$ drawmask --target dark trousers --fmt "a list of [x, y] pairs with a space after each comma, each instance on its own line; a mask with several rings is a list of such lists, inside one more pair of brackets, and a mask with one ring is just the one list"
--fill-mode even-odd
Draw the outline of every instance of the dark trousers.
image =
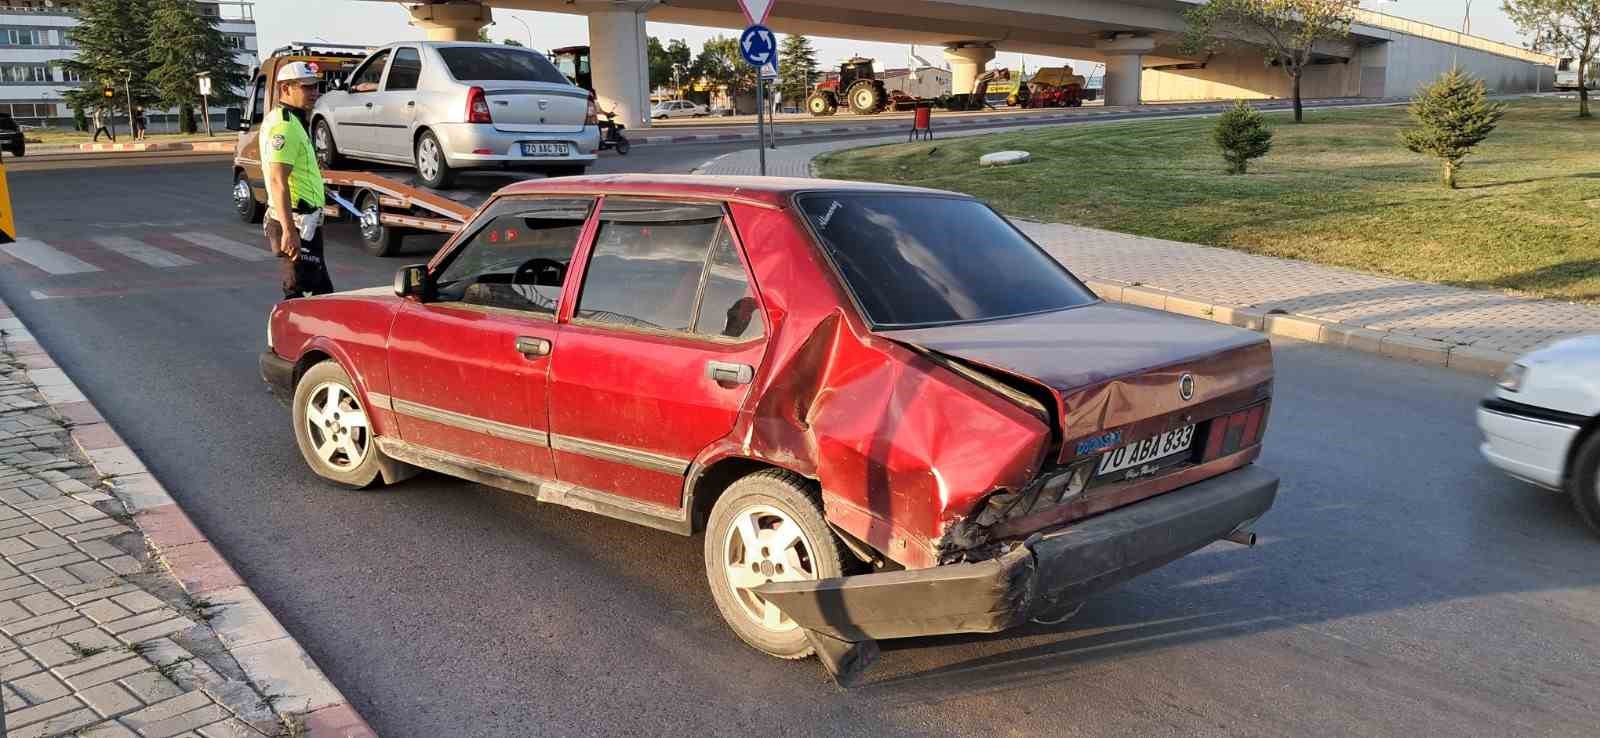
[[93, 137], [93, 141], [97, 142], [101, 134], [104, 133], [108, 136], [111, 141], [115, 142], [116, 138], [114, 133], [107, 126], [101, 126], [96, 128]]
[[278, 253], [278, 245], [281, 241], [282, 231], [281, 224], [275, 220], [269, 220], [266, 225], [266, 233], [270, 250], [278, 254], [284, 299], [290, 299], [331, 293], [335, 291], [324, 259], [323, 236], [322, 228], [318, 228], [310, 240], [301, 239], [298, 259], [292, 260]]

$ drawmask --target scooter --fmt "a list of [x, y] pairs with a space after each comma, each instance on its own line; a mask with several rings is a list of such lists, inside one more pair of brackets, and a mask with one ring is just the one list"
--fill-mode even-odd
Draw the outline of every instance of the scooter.
[[627, 155], [630, 149], [630, 143], [622, 133], [626, 126], [615, 122], [616, 113], [613, 111], [600, 113], [606, 118], [605, 122], [599, 124], [601, 137], [599, 146], [600, 150], [615, 149], [619, 155]]

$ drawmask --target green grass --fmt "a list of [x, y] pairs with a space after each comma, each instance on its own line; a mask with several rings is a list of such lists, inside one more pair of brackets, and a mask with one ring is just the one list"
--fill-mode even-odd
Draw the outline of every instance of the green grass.
[[[92, 142], [92, 132], [54, 130], [26, 131], [26, 138], [29, 143], [48, 144], [71, 144]], [[173, 142], [204, 141], [227, 137], [233, 135], [216, 125], [214, 131], [215, 136], [208, 138], [203, 132], [192, 134], [164, 133], [147, 133], [146, 142]], [[134, 143], [125, 119], [118, 121], [117, 143]], [[108, 139], [102, 134], [100, 143], [109, 143]]]
[[[1016, 216], [1097, 227], [1146, 236], [1207, 244], [1427, 281], [1584, 302], [1600, 302], [1600, 119], [1579, 120], [1571, 100], [1525, 99], [1513, 101], [1499, 128], [1466, 162], [1453, 192], [1440, 186], [1437, 161], [1404, 150], [1397, 132], [1408, 124], [1404, 107], [1306, 112], [1306, 124], [1294, 125], [1284, 113], [1267, 115], [1275, 135], [1272, 152], [1254, 162], [1248, 175], [1228, 176], [1210, 138], [1211, 118], [1087, 125], [889, 146], [833, 153], [817, 162], [822, 176], [909, 184], [971, 193]], [[1029, 150], [1032, 162], [1018, 166], [981, 170], [975, 163], [980, 154], [1007, 149]]]

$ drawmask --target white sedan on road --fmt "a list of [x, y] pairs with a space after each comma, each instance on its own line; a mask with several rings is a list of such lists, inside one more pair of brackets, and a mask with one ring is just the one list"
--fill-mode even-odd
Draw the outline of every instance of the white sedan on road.
[[707, 116], [709, 112], [706, 106], [685, 100], [671, 100], [657, 103], [651, 110], [651, 117], [656, 120], [682, 117], [700, 117]]
[[1568, 492], [1585, 521], [1600, 533], [1600, 334], [1564, 340], [1527, 354], [1508, 367], [1490, 396], [1481, 401], [1477, 422], [1486, 439], [1479, 450], [1490, 463], [1516, 478], [1556, 491]]

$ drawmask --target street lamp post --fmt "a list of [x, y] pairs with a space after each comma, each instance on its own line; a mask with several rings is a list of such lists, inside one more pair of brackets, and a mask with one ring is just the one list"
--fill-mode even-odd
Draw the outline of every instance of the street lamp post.
[[532, 49], [534, 47], [533, 36], [531, 29], [525, 21], [515, 16], [508, 16], [513, 20], [524, 26], [528, 39], [528, 48]]
[[131, 70], [125, 68], [118, 70], [125, 74], [125, 91], [127, 98], [127, 111], [130, 124], [130, 135], [137, 135], [137, 129], [134, 117], [134, 106], [133, 99], [131, 95]]

